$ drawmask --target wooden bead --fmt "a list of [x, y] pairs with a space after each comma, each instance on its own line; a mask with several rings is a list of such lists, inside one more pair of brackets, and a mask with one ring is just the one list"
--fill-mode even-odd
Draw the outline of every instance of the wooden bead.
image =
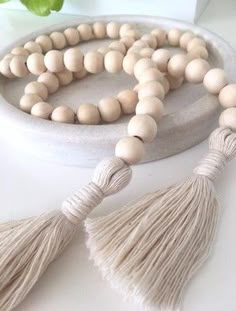
[[206, 44], [204, 40], [200, 38], [194, 37], [196, 38], [194, 38], [188, 42], [187, 47], [187, 51], [190, 52], [190, 51], [195, 49], [196, 47], [201, 46], [206, 47]]
[[96, 51], [92, 51], [87, 53], [86, 52], [84, 59], [84, 66], [87, 71], [87, 72], [95, 74], [97, 73], [101, 73], [104, 69], [104, 58], [102, 54]]
[[50, 72], [54, 72], [56, 73], [64, 70], [65, 68], [63, 58], [63, 53], [60, 51], [54, 50], [50, 50], [52, 51], [47, 52], [44, 58], [44, 62], [46, 67]]
[[104, 57], [110, 50], [108, 47], [101, 47], [99, 48], [98, 48], [97, 52], [101, 53]]
[[51, 94], [55, 93], [59, 88], [60, 85], [59, 80], [56, 75], [50, 72], [44, 72], [46, 73], [42, 73], [38, 78], [38, 82], [40, 82], [44, 84], [47, 88], [48, 89], [48, 93]]
[[78, 44], [80, 40], [80, 38], [78, 30], [74, 28], [70, 27], [66, 29], [65, 28], [64, 35], [69, 46], [73, 46]]
[[134, 67], [137, 62], [141, 57], [141, 56], [135, 53], [131, 53], [127, 55], [126, 55], [123, 60], [123, 69], [127, 74], [132, 75], [134, 74]]
[[28, 83], [25, 88], [24, 91], [25, 94], [35, 94], [42, 98], [44, 100], [46, 100], [48, 97], [48, 90], [46, 86], [42, 83], [37, 81], [33, 81], [33, 82]]
[[153, 53], [152, 58], [153, 61], [161, 72], [165, 72], [167, 71], [168, 61], [170, 60], [171, 56], [171, 52], [169, 50], [163, 49], [158, 49]]
[[183, 77], [185, 73], [185, 69], [188, 63], [188, 58], [186, 54], [174, 54], [170, 59], [168, 63], [168, 71], [170, 75], [177, 78], [182, 77]]
[[81, 48], [76, 47], [75, 48], [71, 48], [67, 50], [64, 54], [64, 64], [65, 66], [69, 71], [76, 72], [80, 71], [83, 67], [83, 54], [80, 49]]
[[22, 111], [29, 113], [34, 105], [35, 104], [39, 102], [42, 102], [42, 98], [35, 94], [26, 94], [21, 97], [19, 105]]
[[156, 122], [158, 122], [162, 116], [164, 112], [164, 106], [161, 100], [156, 97], [146, 97], [141, 100], [138, 103], [135, 110], [137, 115], [148, 115], [152, 117]]
[[30, 54], [35, 53], [42, 53], [42, 49], [39, 43], [38, 43], [34, 41], [28, 41], [24, 46], [24, 47]]
[[140, 53], [140, 52], [142, 48], [143, 47], [133, 46], [130, 48], [129, 49], [127, 52], [127, 55], [131, 53], [141, 54]]
[[236, 107], [232, 107], [224, 110], [221, 114], [219, 120], [219, 124], [220, 126], [229, 128], [233, 131], [236, 131]]
[[49, 103], [40, 101], [42, 102], [39, 102], [37, 103], [32, 107], [31, 111], [31, 115], [44, 119], [49, 119], [50, 116], [53, 110], [53, 108]]
[[158, 97], [159, 99], [163, 100], [165, 96], [165, 92], [163, 87], [161, 83], [157, 81], [149, 81], [142, 84], [141, 85], [138, 92], [138, 96], [139, 100], [140, 100], [146, 97]]
[[10, 59], [10, 60], [16, 55], [14, 55], [10, 53], [6, 54], [2, 59]]
[[51, 120], [56, 122], [67, 123], [71, 124], [75, 123], [75, 114], [73, 110], [70, 107], [66, 106], [57, 106], [52, 112], [51, 116]]
[[35, 41], [37, 43], [41, 46], [43, 53], [45, 53], [51, 50], [52, 50], [53, 46], [52, 41], [49, 36], [45, 35], [41, 35], [37, 37]]
[[27, 56], [25, 57], [29, 56], [29, 54], [28, 50], [22, 47], [15, 47], [17, 48], [13, 48], [11, 51], [11, 54], [14, 55], [19, 56], [17, 55], [22, 56]]
[[27, 65], [28, 69], [31, 73], [35, 75], [39, 75], [43, 73], [46, 69], [44, 62], [44, 55], [40, 53], [34, 53], [30, 55], [27, 60]]
[[229, 84], [222, 89], [219, 94], [219, 101], [221, 105], [225, 108], [236, 107], [236, 84]]
[[126, 36], [126, 32], [131, 29], [132, 29], [132, 25], [127, 23], [123, 24], [120, 26], [120, 30], [119, 33], [121, 38], [122, 38]]
[[95, 38], [100, 39], [102, 39], [106, 37], [106, 24], [103, 22], [95, 22], [93, 25], [93, 33], [95, 37]]
[[207, 91], [212, 94], [218, 94], [224, 87], [227, 83], [227, 78], [225, 73], [223, 69], [218, 68], [214, 68], [214, 69], [209, 70], [206, 74], [203, 80], [203, 84]]
[[132, 136], [140, 138], [143, 142], [151, 142], [155, 139], [157, 132], [157, 125], [155, 121], [151, 116], [143, 114], [139, 114], [141, 115], [136, 115], [132, 117], [128, 124], [128, 132], [129, 136]]
[[122, 69], [122, 65], [124, 56], [121, 52], [117, 51], [110, 51], [105, 55], [104, 60], [104, 64], [106, 71], [110, 72], [111, 73], [117, 73], [121, 71]]
[[15, 76], [12, 72], [10, 68], [10, 63], [13, 57], [14, 57], [12, 54], [12, 57], [4, 58], [0, 61], [0, 71], [2, 75], [10, 79], [15, 78]]
[[167, 79], [169, 84], [169, 88], [170, 90], [174, 90], [180, 87], [182, 84], [184, 80], [184, 77], [181, 77], [177, 78], [169, 75], [168, 73], [166, 76], [166, 80]]
[[159, 48], [160, 47], [164, 45], [166, 41], [167, 34], [165, 30], [157, 28], [155, 30], [154, 28], [151, 32], [151, 34], [155, 36], [157, 40], [157, 44]]
[[[166, 76], [163, 76], [161, 83], [164, 89], [166, 95], [169, 91], [170, 89], [170, 83]], [[183, 78], [179, 78], [178, 80], [177, 78], [177, 81], [181, 81], [182, 80], [183, 82]]]
[[73, 74], [75, 79], [79, 80], [85, 78], [83, 77], [87, 76], [88, 73], [86, 69], [84, 67], [78, 72], [74, 72]]
[[59, 50], [60, 50], [66, 47], [66, 39], [64, 34], [60, 32], [54, 32], [50, 34], [50, 38], [51, 38], [53, 44], [53, 48]]
[[136, 41], [135, 41], [133, 45], [134, 46], [136, 46], [142, 48], [149, 47], [148, 41], [146, 39], [146, 41], [141, 39]]
[[16, 56], [14, 56], [10, 62], [10, 67], [9, 67], [11, 71], [15, 76], [20, 78], [24, 77], [29, 74], [28, 67], [27, 69], [26, 62], [26, 56], [18, 55]]
[[188, 32], [184, 32], [181, 36], [180, 39], [179, 44], [182, 49], [187, 49], [187, 46], [190, 41], [195, 37], [195, 34], [190, 31], [186, 31]]
[[140, 58], [142, 59], [138, 60], [134, 67], [134, 75], [138, 81], [140, 79], [144, 71], [149, 68], [155, 68], [156, 66], [155, 64], [151, 59], [147, 58]]
[[100, 114], [96, 105], [90, 104], [83, 104], [79, 106], [77, 114], [77, 117], [80, 124], [93, 125], [98, 125], [101, 119]]
[[122, 53], [124, 56], [126, 53], [126, 48], [125, 44], [119, 41], [114, 41], [109, 45], [109, 49], [111, 50], [118, 51]]
[[67, 69], [64, 69], [64, 70], [57, 73], [56, 74], [57, 77], [61, 86], [65, 86], [70, 84], [73, 80], [73, 73]]
[[141, 38], [141, 40], [146, 42], [148, 45], [150, 47], [154, 49], [156, 49], [158, 44], [155, 35], [149, 34], [144, 34]]
[[120, 41], [120, 42], [124, 43], [127, 49], [128, 49], [134, 44], [135, 40], [134, 38], [127, 36], [125, 36], [121, 38]]
[[86, 24], [80, 24], [77, 28], [77, 29], [79, 32], [79, 33], [81, 40], [86, 41], [90, 40], [91, 39], [93, 34], [92, 33], [92, 29], [90, 25]]
[[125, 35], [133, 38], [136, 40], [140, 38], [141, 36], [140, 32], [138, 30], [134, 29], [130, 29], [126, 31]]
[[144, 48], [140, 50], [140, 56], [144, 58], [151, 58], [153, 53], [154, 53], [154, 49], [150, 48]]
[[163, 74], [156, 68], [149, 68], [145, 70], [144, 71], [139, 80], [139, 81], [141, 84], [149, 81], [157, 81], [161, 82], [163, 79]]
[[188, 55], [189, 60], [192, 60], [196, 58], [202, 58], [206, 60], [207, 58], [208, 60], [208, 53], [207, 49], [203, 46], [197, 46], [189, 52], [188, 52], [187, 56]]
[[118, 100], [120, 104], [123, 114], [130, 114], [135, 112], [135, 108], [137, 104], [138, 100], [138, 96], [137, 94], [134, 90], [130, 90], [128, 89], [120, 92], [119, 93], [117, 97]]
[[128, 164], [131, 165], [135, 164], [139, 162], [143, 159], [145, 153], [144, 149], [144, 145], [142, 141], [139, 139], [135, 137], [125, 137], [121, 139], [120, 139], [116, 145], [115, 150], [115, 155], [120, 158]]
[[118, 100], [112, 97], [106, 97], [99, 101], [98, 107], [102, 120], [106, 122], [111, 122], [115, 121], [120, 118], [121, 112], [121, 107]]
[[115, 39], [119, 38], [120, 24], [116, 22], [111, 22], [107, 24], [106, 29], [107, 34], [109, 38], [114, 39]]
[[180, 42], [180, 39], [182, 35], [182, 31], [181, 31], [178, 29], [173, 29], [169, 30], [167, 37], [168, 41], [171, 46], [178, 46]]
[[209, 70], [210, 70], [210, 66], [208, 62], [206, 60], [200, 59], [195, 59], [188, 63], [188, 64], [185, 69], [185, 76], [187, 81], [193, 83], [200, 83], [203, 81], [204, 77]]

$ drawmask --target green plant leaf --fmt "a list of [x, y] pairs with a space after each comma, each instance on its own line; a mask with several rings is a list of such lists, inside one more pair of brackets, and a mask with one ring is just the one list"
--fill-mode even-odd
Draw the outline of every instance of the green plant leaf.
[[20, 0], [22, 4], [26, 6], [28, 10], [29, 10], [35, 14], [41, 16], [48, 16], [51, 12], [52, 11], [58, 11], [62, 8], [64, 0], [24, 0]]
[[2, 3], [9, 2], [11, 0], [0, 0], [0, 5]]

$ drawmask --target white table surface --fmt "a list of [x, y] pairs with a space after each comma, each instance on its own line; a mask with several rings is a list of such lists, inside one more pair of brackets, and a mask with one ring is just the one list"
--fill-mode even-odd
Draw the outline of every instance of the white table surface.
[[[0, 219], [9, 219], [25, 217], [60, 207], [61, 201], [75, 189], [88, 181], [92, 173], [92, 169], [65, 167], [32, 158], [26, 151], [17, 149], [13, 144], [1, 139], [0, 166], [1, 173], [0, 186], [1, 204]], [[138, 306], [122, 301], [120, 294], [110, 288], [108, 283], [102, 280], [98, 271], [88, 259], [88, 254], [84, 242], [85, 238], [82, 228], [80, 235], [68, 248], [57, 261], [52, 264], [40, 281], [34, 288], [23, 303], [16, 310], [21, 311], [59, 311], [70, 310], [93, 311], [97, 310], [110, 311], [132, 311], [141, 310]], [[236, 311], [236, 210], [235, 206], [236, 196], [235, 188], [236, 182], [236, 160], [228, 166], [216, 187], [223, 207], [219, 230], [213, 254], [207, 263], [201, 270], [190, 284], [186, 294], [184, 306], [181, 311]], [[190, 174], [197, 162], [207, 150], [207, 142], [204, 142], [178, 155], [153, 163], [136, 166], [131, 184], [119, 194], [104, 201], [102, 205], [93, 215], [107, 213], [135, 198], [138, 191], [139, 195], [179, 180]], [[0, 10], [0, 43], [4, 45], [34, 29], [55, 23], [69, 20], [71, 16], [59, 15], [53, 15], [46, 19], [39, 18], [25, 12], [17, 12]], [[236, 2], [232, 0], [212, 0], [207, 9], [199, 19], [198, 24], [219, 34], [228, 41], [236, 48], [236, 37], [234, 31], [236, 24]]]

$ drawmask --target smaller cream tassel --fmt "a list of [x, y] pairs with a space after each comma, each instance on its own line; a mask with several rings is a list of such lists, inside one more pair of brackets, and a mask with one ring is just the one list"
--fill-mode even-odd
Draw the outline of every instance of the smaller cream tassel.
[[102, 161], [96, 168], [92, 181], [78, 192], [64, 202], [62, 206], [62, 211], [53, 212], [36, 217], [32, 217], [21, 221], [16, 221], [0, 224], [0, 311], [7, 311], [11, 310], [19, 304], [25, 297], [44, 272], [50, 263], [59, 255], [75, 236], [78, 226], [97, 205], [100, 204], [104, 197], [115, 193], [119, 191], [128, 184], [131, 177], [131, 170], [120, 158], [110, 158]]
[[226, 163], [236, 155], [236, 134], [225, 128], [218, 128], [210, 135], [209, 153], [195, 169], [193, 176], [180, 183], [148, 195], [135, 203], [128, 206], [107, 216], [96, 219], [87, 219], [85, 223], [88, 239], [87, 243], [92, 258], [101, 271], [104, 277], [109, 280], [114, 287], [122, 291], [126, 298], [133, 298], [149, 310], [174, 311], [179, 310], [184, 288], [191, 277], [207, 257], [210, 251], [216, 228], [219, 208], [214, 189], [213, 182], [225, 167]]

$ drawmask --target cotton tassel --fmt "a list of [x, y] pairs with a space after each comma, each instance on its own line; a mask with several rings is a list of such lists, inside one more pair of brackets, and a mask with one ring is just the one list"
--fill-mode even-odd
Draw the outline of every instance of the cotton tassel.
[[112, 158], [103, 161], [97, 166], [94, 176], [91, 182], [63, 203], [61, 211], [53, 212], [36, 217], [32, 217], [21, 221], [10, 222], [0, 225], [0, 311], [10, 311], [19, 304], [25, 297], [52, 261], [60, 254], [73, 238], [78, 230], [79, 225], [87, 216], [90, 211], [100, 203], [104, 197], [113, 194], [117, 192], [127, 185], [131, 176], [131, 170], [120, 158]]
[[149, 310], [174, 311], [179, 310], [181, 304], [183, 291], [188, 281], [208, 256], [211, 248], [216, 228], [219, 208], [213, 184], [214, 180], [223, 169], [228, 161], [236, 155], [236, 134], [225, 128], [218, 128], [210, 135], [209, 153], [195, 169], [192, 177], [188, 178], [183, 182], [147, 195], [139, 201], [109, 215], [95, 219], [87, 219], [85, 223], [88, 239], [87, 243], [92, 258], [101, 271], [104, 277], [109, 280], [114, 287], [122, 291], [126, 298], [132, 298]]

